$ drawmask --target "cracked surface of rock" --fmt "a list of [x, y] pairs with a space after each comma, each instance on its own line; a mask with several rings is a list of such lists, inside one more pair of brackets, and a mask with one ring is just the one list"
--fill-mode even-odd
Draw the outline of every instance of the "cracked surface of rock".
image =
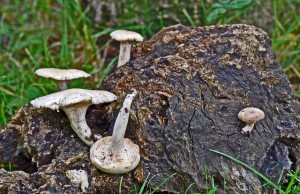
[[[207, 187], [206, 176], [209, 171], [222, 194], [225, 177], [227, 193], [260, 193], [263, 183], [259, 177], [236, 163], [212, 152], [208, 149], [217, 150], [232, 156], [254, 167], [277, 183], [283, 179], [286, 172], [299, 166], [300, 124], [300, 105], [293, 97], [289, 84], [271, 47], [271, 41], [265, 32], [252, 26], [244, 25], [233, 25], [192, 28], [177, 25], [163, 29], [151, 39], [133, 47], [131, 61], [112, 73], [105, 81], [102, 88], [118, 95], [118, 101], [108, 104], [90, 107], [86, 116], [88, 124], [94, 133], [104, 136], [111, 135], [113, 123], [124, 98], [131, 88], [136, 88], [139, 92], [133, 103], [128, 127], [125, 136], [140, 147], [141, 161], [136, 170], [123, 176], [123, 191], [131, 191], [135, 184], [140, 186], [150, 172], [149, 186], [155, 187], [165, 179], [171, 177], [159, 190], [174, 193], [182, 193], [192, 184], [189, 191], [203, 192]], [[80, 192], [79, 188], [72, 187], [64, 172], [70, 169], [84, 169], [88, 172], [90, 185], [87, 191], [91, 193], [98, 192], [118, 192], [120, 176], [106, 174], [96, 169], [89, 160], [89, 149], [74, 134], [64, 113], [43, 109], [34, 109], [30, 106], [24, 106], [13, 119], [0, 133], [0, 155], [1, 167], [6, 166], [9, 161], [15, 161], [15, 170], [22, 170], [31, 175], [31, 181], [24, 183], [27, 190], [39, 192], [43, 191], [58, 192]], [[250, 106], [258, 107], [265, 112], [265, 119], [257, 123], [249, 137], [240, 133], [244, 123], [238, 119], [237, 115], [240, 110]], [[13, 181], [9, 187], [5, 187], [6, 191], [11, 188], [20, 189], [21, 185]], [[30, 170], [25, 171], [25, 163]]]

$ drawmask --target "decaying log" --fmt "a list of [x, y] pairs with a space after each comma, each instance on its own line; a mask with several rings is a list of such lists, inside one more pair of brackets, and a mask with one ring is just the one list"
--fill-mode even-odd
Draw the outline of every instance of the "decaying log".
[[[89, 125], [94, 133], [104, 136], [111, 135], [113, 123], [124, 98], [128, 91], [132, 88], [138, 89], [138, 95], [133, 103], [129, 123], [125, 137], [132, 139], [140, 147], [141, 161], [136, 170], [123, 176], [122, 184], [124, 192], [142, 184], [146, 177], [150, 174], [149, 186], [154, 187], [162, 183], [164, 179], [169, 178], [159, 191], [166, 191], [172, 193], [182, 193], [192, 184], [189, 190], [203, 192], [210, 186], [208, 178], [212, 178], [222, 193], [226, 179], [226, 192], [231, 193], [259, 193], [262, 189], [263, 182], [258, 176], [240, 165], [209, 150], [213, 149], [228, 154], [254, 167], [277, 183], [284, 179], [286, 172], [299, 166], [300, 150], [300, 105], [293, 97], [289, 84], [271, 47], [271, 41], [265, 32], [255, 27], [246, 25], [233, 25], [192, 28], [177, 25], [163, 29], [150, 40], [137, 45], [132, 51], [132, 57], [130, 61], [107, 77], [102, 88], [112, 92], [119, 97], [117, 101], [110, 104], [90, 107], [86, 117]], [[0, 163], [2, 168], [12, 161], [15, 170], [21, 170], [31, 174], [29, 183], [25, 181], [26, 189], [35, 192], [47, 191], [54, 192], [79, 192], [80, 188], [72, 186], [64, 173], [70, 169], [83, 169], [88, 172], [90, 184], [88, 193], [101, 193], [118, 192], [121, 175], [105, 174], [94, 167], [89, 160], [89, 148], [74, 134], [64, 113], [43, 109], [34, 109], [30, 106], [24, 106], [15, 117], [0, 133]], [[256, 123], [250, 135], [241, 134], [241, 129], [246, 125], [236, 117], [240, 110], [251, 105], [264, 111], [266, 118]], [[9, 188], [17, 189], [20, 185], [15, 180]]]

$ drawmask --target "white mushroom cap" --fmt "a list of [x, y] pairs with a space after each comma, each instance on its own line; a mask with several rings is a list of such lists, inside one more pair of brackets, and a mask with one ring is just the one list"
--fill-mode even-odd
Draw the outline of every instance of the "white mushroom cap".
[[261, 110], [257, 108], [253, 107], [247, 107], [249, 108], [242, 109], [238, 114], [238, 118], [244, 122], [248, 124], [256, 123], [258, 121], [262, 120], [265, 116], [264, 112]]
[[143, 41], [143, 37], [139, 34], [135, 32], [126, 30], [117, 30], [110, 33], [111, 38], [118, 41], [136, 41], [140, 42]]
[[90, 76], [91, 75], [83, 71], [75, 69], [66, 69], [48, 68], [42, 68], [35, 71], [35, 73], [36, 75], [47, 78], [51, 78], [55, 80], [62, 81], [67, 80], [71, 80], [79, 78], [85, 78]]
[[121, 174], [126, 173], [132, 170], [139, 164], [140, 158], [139, 149], [138, 145], [134, 144], [130, 139], [126, 138], [123, 139], [123, 146], [121, 151], [117, 154], [113, 154], [111, 153], [111, 149], [112, 137], [110, 136], [108, 137], [104, 137], [95, 142], [92, 146], [90, 150], [90, 157], [93, 164], [98, 168], [103, 171], [107, 173], [116, 174]]
[[93, 139], [93, 135], [88, 125], [87, 125], [85, 117], [88, 106], [92, 104], [96, 104], [110, 102], [117, 99], [117, 98], [114, 94], [107, 91], [96, 90], [76, 89], [68, 89], [70, 90], [65, 90], [32, 100], [31, 103], [35, 108], [44, 108], [57, 109], [61, 108], [65, 112], [68, 117], [70, 121], [71, 126], [76, 133], [83, 142], [90, 146], [94, 143]]
[[80, 102], [91, 102], [91, 104], [97, 104], [109, 102], [113, 101], [117, 99], [117, 96], [110, 92], [101, 90], [96, 90], [76, 89], [67, 89], [69, 90], [65, 90], [50, 94], [46, 96], [40, 97], [30, 102], [35, 108], [49, 108], [55, 110], [59, 109], [61, 107], [76, 104]]
[[85, 170], [81, 170], [81, 169], [79, 170], [69, 170], [66, 172], [66, 176], [70, 179], [72, 184], [77, 187], [81, 186], [82, 192], [86, 192], [86, 191], [88, 188], [89, 187], [88, 178], [87, 172]]

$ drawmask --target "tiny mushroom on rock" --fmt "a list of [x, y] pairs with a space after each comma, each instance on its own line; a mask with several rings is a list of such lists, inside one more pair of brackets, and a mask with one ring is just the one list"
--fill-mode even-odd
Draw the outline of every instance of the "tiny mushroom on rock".
[[135, 32], [124, 30], [117, 30], [115, 31], [114, 31], [110, 34], [111, 38], [115, 40], [120, 42], [120, 49], [119, 53], [118, 66], [116, 67], [119, 67], [123, 65], [129, 61], [130, 59], [131, 43], [135, 41], [139, 41], [139, 42], [143, 41], [143, 37], [139, 34]]
[[238, 114], [238, 118], [247, 124], [246, 125], [242, 130], [242, 134], [249, 134], [252, 130], [254, 126], [255, 123], [261, 120], [265, 117], [265, 115], [263, 111], [257, 108], [253, 107], [247, 107], [249, 108], [242, 109]]
[[122, 107], [120, 110], [115, 123], [112, 136], [104, 137], [95, 142], [92, 146], [90, 150], [90, 157], [93, 164], [99, 169], [107, 173], [116, 174], [121, 174], [126, 173], [132, 170], [139, 164], [140, 158], [139, 149], [138, 145], [134, 144], [130, 139], [124, 137], [129, 117], [130, 107], [133, 99], [137, 93], [136, 89], [132, 89], [125, 99]]
[[58, 110], [60, 108], [65, 112], [69, 119], [72, 127], [81, 140], [85, 142], [89, 146], [93, 144], [93, 139], [91, 131], [86, 122], [85, 116], [88, 107], [92, 104], [97, 104], [110, 102], [116, 100], [117, 96], [110, 92], [101, 90], [72, 89], [68, 89], [70, 90], [66, 90], [58, 92], [32, 100], [31, 103], [35, 108], [49, 108], [54, 110]]
[[76, 187], [81, 187], [82, 191], [82, 192], [86, 192], [86, 191], [88, 188], [89, 187], [88, 178], [86, 171], [82, 170], [69, 170], [66, 172], [66, 176], [70, 179], [72, 184]]
[[66, 90], [67, 88], [67, 82], [74, 79], [81, 78], [86, 78], [90, 76], [91, 75], [83, 71], [75, 69], [66, 69], [48, 68], [42, 68], [35, 71], [35, 74], [41, 77], [50, 78], [54, 80], [57, 84], [60, 90]]

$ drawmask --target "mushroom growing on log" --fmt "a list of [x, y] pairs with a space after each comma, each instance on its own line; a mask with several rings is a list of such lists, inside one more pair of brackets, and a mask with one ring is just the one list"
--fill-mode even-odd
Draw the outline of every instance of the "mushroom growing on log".
[[114, 31], [110, 34], [111, 38], [115, 40], [120, 42], [120, 47], [118, 63], [117, 67], [119, 67], [123, 65], [129, 61], [130, 59], [131, 46], [132, 42], [136, 41], [140, 42], [143, 41], [143, 37], [139, 34], [138, 33], [126, 30], [118, 30]]
[[253, 107], [249, 107], [241, 110], [238, 114], [238, 118], [247, 124], [246, 125], [242, 130], [242, 133], [245, 134], [250, 134], [253, 128], [255, 123], [261, 120], [265, 117], [265, 115], [263, 111], [257, 108]]
[[127, 95], [121, 108], [114, 125], [113, 135], [108, 137], [104, 137], [100, 139], [91, 147], [90, 152], [90, 157], [93, 164], [98, 168], [103, 171], [107, 173], [116, 174], [121, 174], [129, 172], [135, 168], [138, 164], [140, 160], [139, 146], [135, 144], [129, 139], [124, 137], [129, 117], [130, 107], [133, 99], [137, 93], [136, 89], [132, 89]]
[[60, 108], [65, 112], [69, 119], [72, 127], [80, 139], [90, 146], [94, 143], [91, 131], [86, 122], [85, 116], [88, 107], [92, 104], [97, 104], [110, 102], [115, 100], [118, 98], [114, 94], [107, 91], [97, 90], [75, 89], [68, 89], [70, 90], [65, 90], [51, 94], [46, 96], [40, 97], [30, 102], [35, 108], [49, 108], [54, 110], [58, 110]]
[[35, 74], [41, 77], [50, 78], [54, 80], [57, 84], [60, 90], [66, 90], [68, 81], [75, 79], [82, 78], [86, 78], [90, 76], [91, 75], [81, 70], [73, 69], [66, 69], [48, 68], [42, 68], [35, 71]]
[[[218, 193], [223, 193], [224, 181], [226, 179], [226, 193], [260, 193], [263, 187], [271, 193], [274, 188], [268, 188], [257, 175], [240, 165], [210, 151], [212, 149], [231, 155], [256, 169], [276, 183], [282, 181], [288, 171], [298, 169], [300, 159], [300, 104], [294, 97], [288, 81], [272, 49], [271, 40], [265, 32], [253, 26], [238, 24], [191, 28], [181, 25], [164, 28], [149, 40], [132, 48], [133, 57], [127, 65], [117, 69], [104, 80], [102, 88], [115, 94], [120, 98], [114, 103], [110, 103], [102, 107], [92, 106], [87, 112], [86, 118], [92, 130], [101, 130], [114, 120], [118, 108], [131, 88], [137, 89], [139, 96], [135, 99], [130, 121], [125, 136], [140, 146], [140, 163], [134, 170], [122, 175], [122, 193], [129, 193], [135, 186], [140, 187], [150, 172], [149, 187], [156, 187], [164, 181], [168, 179], [157, 191], [167, 193], [184, 193], [188, 187], [188, 192], [204, 193], [212, 184], [207, 178], [207, 172], [212, 176]], [[71, 182], [66, 178], [65, 171], [73, 169], [83, 169], [88, 172], [90, 182], [89, 193], [119, 193], [120, 176], [105, 173], [97, 169], [90, 161], [89, 147], [81, 145], [79, 139], [69, 137], [71, 132], [64, 122], [57, 122], [63, 114], [47, 109], [36, 109], [31, 106], [24, 106], [19, 110], [10, 123], [0, 131], [0, 160], [5, 167], [12, 160], [14, 169], [26, 171], [34, 159], [37, 163], [34, 170], [30, 172], [30, 181], [11, 181], [14, 177], [13, 173], [5, 173], [5, 180], [9, 179], [10, 187], [0, 188], [0, 192], [6, 193], [19, 191], [25, 188], [31, 193], [49, 192], [54, 193], [68, 193], [81, 192], [81, 188], [60, 186]], [[266, 116], [262, 123], [255, 126], [255, 132], [247, 137], [236, 130], [242, 124], [236, 115], [246, 105], [262, 106]], [[112, 130], [106, 130], [102, 135], [108, 136], [112, 134]]]

